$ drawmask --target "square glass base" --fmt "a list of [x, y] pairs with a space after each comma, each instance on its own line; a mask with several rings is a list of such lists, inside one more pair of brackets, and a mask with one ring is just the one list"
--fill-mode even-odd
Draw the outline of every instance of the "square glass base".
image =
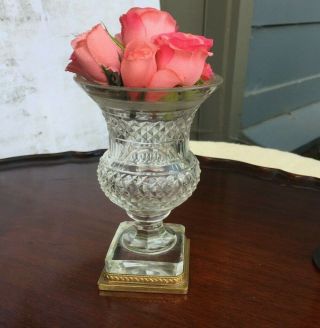
[[131, 221], [127, 221], [120, 224], [109, 248], [105, 261], [105, 265], [98, 282], [98, 286], [100, 290], [115, 291], [155, 292], [158, 293], [179, 293], [183, 294], [187, 293], [188, 287], [189, 245], [189, 240], [185, 238], [184, 226], [175, 224], [165, 224], [166, 229], [171, 229], [177, 235], [177, 242], [171, 249], [162, 254], [141, 254], [132, 252], [126, 249], [123, 245], [121, 239], [123, 232], [128, 230], [134, 223]]

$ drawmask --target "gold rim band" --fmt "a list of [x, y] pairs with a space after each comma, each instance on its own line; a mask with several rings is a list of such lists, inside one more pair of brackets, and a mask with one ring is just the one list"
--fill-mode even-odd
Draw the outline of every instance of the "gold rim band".
[[181, 283], [183, 281], [184, 275], [183, 273], [178, 276], [155, 276], [149, 277], [151, 276], [137, 275], [126, 275], [112, 274], [104, 272], [103, 277], [111, 283], [112, 282], [138, 283], [144, 284], [146, 283], [150, 284], [163, 285], [172, 285]]

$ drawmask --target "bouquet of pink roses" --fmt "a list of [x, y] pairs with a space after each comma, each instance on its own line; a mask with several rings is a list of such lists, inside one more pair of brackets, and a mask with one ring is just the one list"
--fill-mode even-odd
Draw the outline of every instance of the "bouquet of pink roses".
[[178, 86], [189, 86], [209, 80], [213, 77], [212, 69], [206, 61], [207, 57], [213, 55], [210, 51], [213, 45], [213, 40], [200, 36], [181, 32], [177, 32], [178, 28], [175, 20], [169, 13], [152, 8], [133, 8], [120, 17], [121, 27], [121, 33], [113, 37], [102, 24], [95, 25], [91, 30], [76, 37], [71, 43], [74, 50], [71, 56], [71, 62], [67, 65], [66, 70], [73, 72], [91, 82], [108, 85], [113, 85], [137, 88], [170, 88]]

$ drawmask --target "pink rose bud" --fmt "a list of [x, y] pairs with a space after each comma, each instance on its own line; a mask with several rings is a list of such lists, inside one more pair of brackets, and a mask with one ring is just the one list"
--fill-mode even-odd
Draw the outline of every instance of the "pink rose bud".
[[120, 20], [122, 28], [121, 33], [124, 44], [127, 45], [130, 41], [135, 40], [140, 40], [151, 41], [153, 37], [163, 33], [168, 33], [175, 32], [177, 29], [176, 21], [174, 19], [168, 12], [163, 11], [153, 8], [132, 8], [125, 14], [120, 17]]
[[126, 46], [125, 50], [121, 64], [121, 74], [124, 86], [129, 87], [147, 87], [152, 77], [157, 70], [155, 56], [157, 49], [155, 45], [149, 42], [145, 41], [138, 40], [136, 41], [132, 41]]
[[176, 86], [180, 84], [182, 84], [182, 82], [177, 74], [173, 71], [169, 69], [163, 69], [158, 71], [153, 75], [153, 76], [148, 86], [150, 88], [171, 88]]
[[209, 51], [213, 44], [213, 40], [200, 36], [178, 32], [174, 32], [176, 33], [164, 34], [159, 35], [155, 40], [155, 44], [159, 46], [159, 49], [156, 56], [158, 70], [170, 70], [170, 72], [158, 74], [152, 79], [152, 84], [155, 88], [156, 85], [163, 85], [163, 83], [159, 80], [165, 77], [170, 83], [169, 87], [175, 86], [173, 83], [174, 77], [171, 72], [174, 72], [178, 78], [176, 85], [188, 86], [192, 86], [200, 79], [207, 57], [213, 55]]
[[[153, 76], [148, 86], [150, 88], [172, 88], [180, 84], [181, 84], [181, 82], [179, 78], [174, 72], [169, 69], [164, 69], [156, 72]], [[149, 101], [156, 101], [166, 96], [167, 94], [168, 93], [162, 92], [158, 92], [160, 91], [154, 92], [151, 91], [146, 94], [146, 100]]]
[[213, 74], [214, 76], [213, 71], [210, 65], [211, 64], [206, 63], [205, 64], [201, 75], [201, 79], [205, 81], [206, 81], [210, 80], [213, 76]]
[[115, 72], [120, 72], [120, 61], [119, 57], [122, 55], [122, 51], [115, 43], [102, 25], [98, 24], [89, 31], [80, 35], [74, 39], [71, 43], [74, 50], [71, 56], [71, 62], [67, 65], [66, 70], [75, 73], [84, 77], [89, 81], [101, 83], [107, 83], [107, 78], [101, 66], [103, 66]]

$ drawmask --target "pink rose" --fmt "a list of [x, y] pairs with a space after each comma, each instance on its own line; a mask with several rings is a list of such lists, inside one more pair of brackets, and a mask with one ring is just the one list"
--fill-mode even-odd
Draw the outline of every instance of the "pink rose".
[[129, 87], [146, 87], [157, 70], [155, 56], [157, 49], [155, 45], [151, 43], [146, 41], [136, 40], [137, 41], [132, 41], [126, 46], [121, 64], [121, 74], [124, 86]]
[[210, 80], [213, 76], [213, 74], [214, 76], [213, 71], [210, 65], [211, 64], [206, 63], [205, 64], [201, 75], [201, 79], [205, 81], [206, 81]]
[[148, 86], [150, 88], [172, 88], [178, 85], [182, 85], [182, 82], [178, 75], [172, 70], [170, 69], [164, 69], [157, 71], [153, 76]]
[[153, 37], [163, 33], [168, 33], [175, 32], [177, 29], [176, 21], [174, 19], [169, 13], [153, 8], [132, 8], [125, 14], [120, 17], [120, 20], [122, 27], [121, 33], [124, 44], [127, 45], [130, 41], [135, 40], [140, 40], [151, 41]]
[[207, 57], [213, 54], [209, 51], [213, 44], [213, 40], [200, 36], [178, 32], [174, 33], [166, 34], [162, 34], [157, 37], [154, 42], [159, 46], [159, 49], [156, 56], [158, 71], [153, 77], [148, 87], [158, 88], [156, 87], [173, 87], [178, 85], [185, 86], [193, 86], [201, 77]]
[[115, 72], [120, 72], [120, 62], [121, 50], [114, 42], [108, 33], [101, 24], [98, 24], [89, 31], [77, 36], [71, 43], [74, 50], [71, 56], [71, 62], [67, 65], [66, 70], [75, 73], [84, 77], [88, 80], [100, 83], [107, 83], [107, 78], [101, 66], [103, 66]]

